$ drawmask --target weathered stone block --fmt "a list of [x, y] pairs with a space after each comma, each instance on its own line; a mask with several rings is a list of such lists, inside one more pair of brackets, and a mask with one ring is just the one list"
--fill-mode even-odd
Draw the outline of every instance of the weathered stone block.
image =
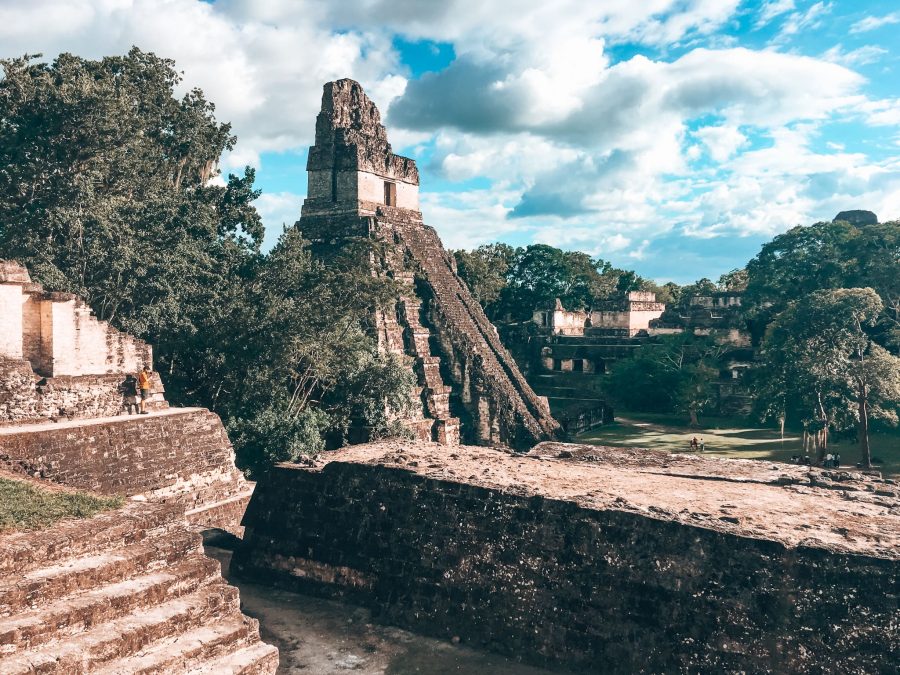
[[843, 483], [840, 489], [779, 484], [779, 474], [806, 476], [807, 468], [715, 459], [635, 450], [544, 444], [527, 457], [471, 447], [450, 454], [442, 446], [396, 442], [346, 448], [314, 467], [281, 465], [259, 484], [246, 516], [247, 536], [232, 566], [250, 578], [368, 604], [385, 621], [447, 638], [454, 636], [540, 664], [598, 672], [890, 672], [900, 652], [900, 548], [900, 499], [872, 495], [887, 484], [862, 475]]

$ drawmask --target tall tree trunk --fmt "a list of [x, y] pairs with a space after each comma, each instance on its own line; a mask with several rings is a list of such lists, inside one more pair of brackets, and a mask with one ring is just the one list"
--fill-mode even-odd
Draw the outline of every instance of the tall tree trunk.
[[824, 427], [817, 433], [817, 438], [822, 439], [817, 444], [818, 453], [817, 454], [817, 460], [820, 464], [823, 460], [827, 451], [827, 439], [829, 420], [822, 399], [820, 392], [817, 396], [819, 409], [818, 413], [820, 421]]
[[697, 411], [693, 409], [689, 410], [690, 418], [690, 427], [699, 427], [699, 421]]
[[869, 443], [868, 432], [868, 422], [867, 399], [861, 395], [858, 406], [859, 410], [859, 432], [858, 432], [862, 466], [868, 469], [872, 468], [871, 452]]

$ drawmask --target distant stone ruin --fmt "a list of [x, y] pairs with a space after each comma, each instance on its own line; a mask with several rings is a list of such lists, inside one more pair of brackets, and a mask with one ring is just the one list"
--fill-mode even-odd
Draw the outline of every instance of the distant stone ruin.
[[856, 226], [874, 225], [878, 223], [878, 216], [873, 212], [865, 210], [849, 210], [838, 213], [833, 219], [833, 221], [844, 221]]
[[[46, 291], [38, 284], [32, 283], [28, 271], [16, 262], [0, 260], [0, 425], [61, 418], [85, 418], [115, 415], [122, 410], [122, 396], [119, 387], [127, 374], [135, 374], [145, 365], [152, 367], [152, 348], [144, 342], [117, 330], [105, 322], [96, 320], [87, 304], [73, 294]], [[147, 402], [148, 409], [157, 410], [166, 408], [162, 384], [157, 375], [152, 378], [152, 396]]]
[[559, 435], [559, 425], [552, 417], [546, 402], [533, 392], [480, 307], [458, 275], [435, 230], [423, 224], [418, 197], [419, 176], [415, 161], [393, 153], [378, 111], [357, 82], [347, 79], [326, 83], [316, 126], [315, 145], [310, 148], [308, 163], [308, 192], [298, 226], [312, 244], [314, 253], [326, 258], [355, 238], [364, 238], [379, 244], [373, 257], [374, 273], [395, 279], [402, 287], [394, 306], [373, 318], [380, 350], [402, 356], [417, 375], [416, 416], [404, 421], [417, 438], [454, 446], [462, 438], [466, 443], [524, 448]]
[[665, 304], [657, 301], [656, 294], [652, 292], [633, 291], [588, 310], [566, 310], [558, 298], [551, 307], [536, 309], [533, 313], [533, 320], [539, 327], [546, 328], [552, 335], [583, 336], [610, 336], [631, 337], [648, 330], [652, 321], [660, 317], [666, 309]]

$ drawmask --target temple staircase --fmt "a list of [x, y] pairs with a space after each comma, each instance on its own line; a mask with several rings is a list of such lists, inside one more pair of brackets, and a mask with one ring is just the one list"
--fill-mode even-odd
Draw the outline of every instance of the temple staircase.
[[401, 284], [401, 296], [397, 307], [399, 323], [403, 330], [405, 353], [414, 359], [414, 368], [421, 390], [428, 422], [430, 427], [427, 440], [432, 440], [445, 445], [455, 445], [459, 443], [460, 424], [459, 419], [453, 416], [450, 410], [451, 387], [446, 385], [440, 372], [441, 358], [433, 354], [431, 348], [432, 332], [422, 321], [422, 301], [416, 296], [413, 273], [406, 271], [393, 272], [393, 278]]
[[201, 534], [188, 530], [181, 506], [132, 502], [120, 510], [85, 520], [65, 522], [48, 530], [0, 535], [0, 672], [5, 675], [60, 674], [234, 674], [273, 674], [278, 666], [278, 649], [260, 641], [257, 620], [242, 615], [237, 588], [228, 585], [220, 574], [219, 563], [203, 555]]

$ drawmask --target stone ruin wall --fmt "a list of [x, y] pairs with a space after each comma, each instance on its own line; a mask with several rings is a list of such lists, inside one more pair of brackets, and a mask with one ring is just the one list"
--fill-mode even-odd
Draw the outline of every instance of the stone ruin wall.
[[[32, 283], [26, 269], [14, 262], [0, 260], [0, 425], [44, 421], [61, 417], [93, 418], [116, 415], [122, 410], [122, 396], [118, 389], [126, 374], [136, 374], [144, 364], [152, 365], [152, 348], [147, 344], [96, 319], [87, 305], [73, 294], [46, 292], [40, 285]], [[154, 373], [148, 408], [158, 410], [166, 407], [161, 379]]]
[[94, 420], [0, 428], [0, 467], [69, 487], [107, 495], [123, 495], [149, 501], [180, 504], [192, 524], [223, 529], [240, 534], [240, 523], [253, 487], [235, 467], [233, 450], [219, 417], [205, 409], [170, 409], [150, 416], [126, 416], [111, 420]]
[[[534, 394], [483, 312], [453, 268], [452, 262], [433, 229], [425, 226], [418, 208], [418, 172], [413, 160], [393, 154], [377, 109], [356, 82], [344, 79], [324, 86], [322, 109], [317, 118], [315, 144], [310, 150], [308, 164], [309, 188], [298, 227], [312, 243], [315, 254], [328, 257], [353, 238], [366, 238], [379, 244], [373, 258], [373, 273], [395, 279], [401, 288], [395, 306], [373, 317], [380, 350], [406, 358], [416, 375], [415, 413], [405, 422], [417, 438], [455, 445], [461, 438], [470, 443], [525, 448], [561, 433], [545, 402]], [[395, 185], [391, 205], [386, 184]]]
[[102, 672], [233, 672], [271, 674], [278, 668], [278, 650], [260, 641], [257, 621], [242, 614], [237, 590], [224, 582], [218, 562], [204, 556], [200, 529], [220, 528], [242, 536], [241, 520], [253, 487], [235, 467], [233, 451], [219, 417], [203, 409], [168, 409], [158, 376], [154, 373], [150, 415], [123, 415], [123, 378], [152, 363], [151, 347], [96, 320], [83, 302], [68, 294], [47, 293], [30, 282], [27, 271], [15, 264], [0, 262], [0, 469], [49, 492], [73, 489], [129, 497], [124, 507], [86, 520], [68, 519], [36, 532], [0, 533], [0, 672], [11, 675]]
[[439, 446], [397, 442], [343, 449], [313, 468], [282, 464], [261, 482], [247, 512], [245, 542], [232, 560], [232, 569], [247, 578], [372, 607], [379, 621], [497, 651], [543, 666], [590, 672], [728, 672], [861, 673], [892, 672], [900, 655], [900, 553], [900, 489], [889, 483], [824, 473], [743, 461], [674, 457], [664, 453], [554, 444], [529, 456], [516, 456], [478, 447], [449, 454]]
[[68, 294], [48, 293], [30, 281], [27, 270], [15, 263], [0, 262], [0, 445], [0, 467], [70, 487], [110, 495], [118, 494], [146, 500], [178, 503], [196, 526], [215, 526], [240, 534], [240, 521], [253, 488], [235, 466], [234, 453], [219, 417], [204, 409], [168, 409], [159, 375], [153, 372], [147, 409], [156, 414], [145, 416], [124, 416], [121, 384], [127, 374], [135, 375], [144, 364], [152, 365], [152, 347], [97, 320], [84, 302]]

